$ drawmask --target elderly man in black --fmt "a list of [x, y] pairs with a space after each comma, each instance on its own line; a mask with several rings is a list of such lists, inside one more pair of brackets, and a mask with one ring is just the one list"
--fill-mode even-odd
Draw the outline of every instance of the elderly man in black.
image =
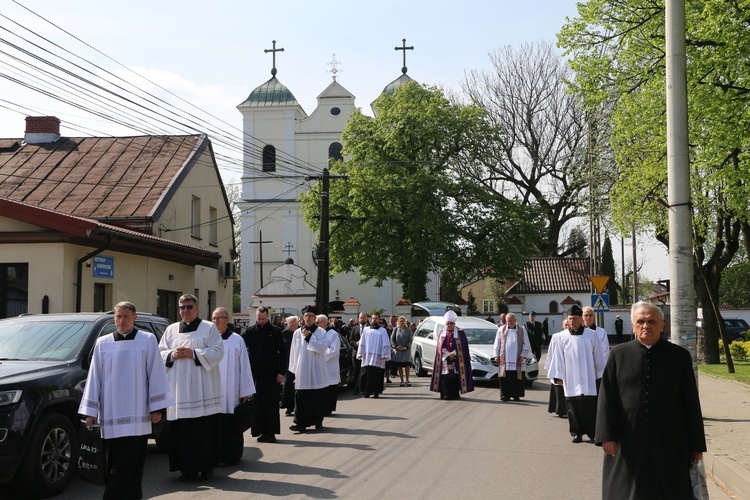
[[615, 346], [610, 353], [601, 383], [598, 402], [595, 443], [603, 447], [604, 457], [602, 481], [602, 497], [609, 499], [693, 498], [689, 470], [691, 460], [700, 460], [706, 448], [704, 429], [698, 392], [690, 354], [687, 350], [660, 338], [664, 323], [663, 311], [648, 302], [638, 302], [631, 307], [631, 318], [635, 340]]
[[281, 388], [280, 384], [284, 383], [288, 362], [287, 352], [283, 339], [281, 329], [271, 324], [268, 317], [269, 311], [267, 307], [261, 305], [256, 312], [256, 323], [245, 331], [242, 336], [247, 347], [252, 372], [256, 387], [255, 399], [257, 403], [257, 412], [255, 424], [251, 430], [252, 436], [257, 437], [257, 442], [272, 443], [276, 442], [275, 434], [281, 434], [279, 410]]

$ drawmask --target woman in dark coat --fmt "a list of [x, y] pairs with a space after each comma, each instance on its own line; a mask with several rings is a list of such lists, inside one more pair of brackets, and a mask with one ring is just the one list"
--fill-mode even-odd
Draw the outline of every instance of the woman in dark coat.
[[[397, 369], [401, 381], [400, 386], [411, 386], [409, 379], [410, 375], [411, 359], [411, 349], [413, 338], [413, 332], [407, 325], [406, 318], [402, 316], [398, 318], [396, 327], [391, 334], [391, 343], [392, 349], [391, 362]], [[406, 380], [404, 380], [404, 371], [406, 376]]]

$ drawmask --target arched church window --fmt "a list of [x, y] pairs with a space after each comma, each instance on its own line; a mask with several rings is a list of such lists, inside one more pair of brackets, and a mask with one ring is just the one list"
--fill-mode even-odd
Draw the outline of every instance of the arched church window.
[[329, 150], [328, 154], [329, 160], [337, 161], [342, 159], [342, 150], [343, 148], [342, 144], [338, 142], [334, 142], [329, 145]]
[[276, 148], [271, 145], [267, 145], [263, 148], [262, 161], [262, 172], [276, 172]]
[[558, 313], [559, 311], [559, 306], [557, 302], [555, 301], [550, 301], [548, 308], [550, 313]]

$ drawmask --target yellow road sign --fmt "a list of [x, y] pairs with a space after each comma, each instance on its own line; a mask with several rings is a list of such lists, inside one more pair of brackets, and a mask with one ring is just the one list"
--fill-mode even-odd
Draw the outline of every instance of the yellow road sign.
[[599, 294], [603, 292], [610, 278], [609, 276], [590, 276], [589, 278], [594, 287]]

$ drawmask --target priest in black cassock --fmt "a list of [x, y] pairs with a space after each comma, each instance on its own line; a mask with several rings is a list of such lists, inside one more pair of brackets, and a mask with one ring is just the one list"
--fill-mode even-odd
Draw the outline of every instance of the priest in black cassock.
[[635, 340], [615, 346], [611, 351], [601, 383], [598, 405], [595, 443], [603, 447], [604, 455], [602, 483], [602, 497], [609, 499], [693, 499], [689, 471], [691, 460], [700, 460], [706, 447], [700, 402], [690, 354], [686, 349], [659, 338], [664, 326], [663, 311], [648, 302], [638, 302], [631, 307], [631, 318]]
[[252, 436], [257, 437], [257, 442], [273, 443], [277, 441], [275, 435], [281, 433], [279, 410], [281, 395], [281, 386], [285, 379], [289, 359], [282, 335], [282, 329], [269, 322], [269, 309], [265, 306], [261, 306], [256, 311], [256, 323], [247, 329], [243, 334], [249, 357], [252, 372], [256, 387], [255, 399], [257, 404], [257, 411], [255, 424], [251, 429]]

